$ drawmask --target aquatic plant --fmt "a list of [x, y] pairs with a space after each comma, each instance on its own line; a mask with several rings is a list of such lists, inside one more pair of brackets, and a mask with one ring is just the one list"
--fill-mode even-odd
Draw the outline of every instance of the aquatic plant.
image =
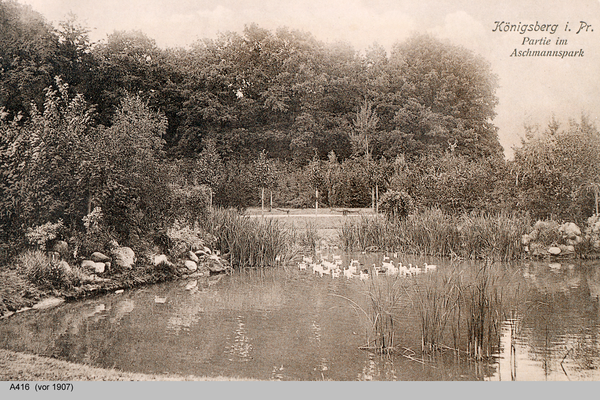
[[233, 268], [263, 268], [277, 265], [291, 259], [294, 255], [293, 236], [289, 228], [285, 228], [280, 221], [269, 218], [264, 219], [252, 218], [240, 214], [234, 210], [213, 209], [209, 214], [206, 219], [200, 222], [200, 226], [214, 237], [213, 247], [221, 252], [224, 257], [228, 259]]
[[529, 218], [503, 212], [494, 215], [477, 212], [467, 213], [460, 215], [450, 215], [436, 208], [432, 208], [413, 214], [400, 221], [392, 222], [384, 218], [364, 216], [358, 221], [346, 220], [339, 231], [340, 242], [345, 250], [363, 250], [372, 247], [388, 251], [395, 251], [412, 254], [471, 259], [491, 258], [495, 260], [508, 260], [520, 257], [523, 250], [520, 244], [521, 236], [529, 230], [531, 222]]
[[477, 268], [462, 268], [458, 266], [452, 266], [442, 273], [428, 274], [424, 277], [415, 278], [409, 292], [420, 318], [422, 337], [422, 352], [428, 354], [450, 349], [457, 354], [462, 354], [478, 360], [490, 357], [497, 351], [500, 339], [500, 326], [509, 314], [513, 316], [519, 307], [518, 298], [518, 289], [511, 285], [512, 276], [499, 265], [488, 260]]

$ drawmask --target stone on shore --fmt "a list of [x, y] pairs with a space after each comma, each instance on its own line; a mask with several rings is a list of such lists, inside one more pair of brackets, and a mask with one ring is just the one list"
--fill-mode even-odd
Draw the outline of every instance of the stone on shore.
[[132, 268], [135, 261], [135, 254], [131, 248], [127, 247], [116, 247], [111, 251], [112, 257], [113, 255], [114, 262], [118, 267], [130, 269]]
[[103, 263], [111, 261], [111, 259], [110, 257], [99, 252], [94, 252], [90, 257], [91, 260], [95, 262], [101, 262]]
[[190, 260], [186, 260], [184, 263], [185, 267], [189, 270], [192, 271], [196, 271], [198, 267], [196, 263], [196, 262]]

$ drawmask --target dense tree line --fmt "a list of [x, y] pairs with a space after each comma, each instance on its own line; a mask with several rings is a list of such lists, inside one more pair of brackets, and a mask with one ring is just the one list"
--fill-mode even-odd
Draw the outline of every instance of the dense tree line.
[[270, 32], [251, 23], [242, 33], [228, 32], [196, 42], [188, 48], [161, 49], [145, 33], [116, 31], [99, 43], [90, 43], [88, 29], [69, 14], [55, 29], [29, 7], [13, 1], [0, 1], [0, 157], [2, 162], [0, 226], [4, 239], [24, 233], [25, 228], [61, 218], [75, 230], [96, 205], [103, 207], [105, 219], [125, 237], [160, 228], [159, 216], [171, 216], [175, 203], [173, 186], [210, 186], [214, 204], [242, 208], [272, 200], [276, 206], [311, 206], [317, 201], [332, 207], [370, 206], [379, 193], [392, 189], [409, 194], [417, 207], [438, 207], [451, 212], [512, 209], [534, 212], [537, 216], [581, 219], [589, 216], [598, 197], [598, 130], [584, 118], [563, 130], [553, 121], [547, 131], [531, 131], [511, 162], [504, 160], [494, 121], [498, 80], [487, 61], [467, 50], [421, 34], [395, 45], [389, 54], [376, 44], [361, 52], [346, 43], [321, 43], [309, 33], [283, 28]]

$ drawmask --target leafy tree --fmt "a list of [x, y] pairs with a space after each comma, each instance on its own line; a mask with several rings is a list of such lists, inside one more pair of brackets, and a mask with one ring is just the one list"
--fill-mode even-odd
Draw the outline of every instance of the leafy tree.
[[396, 109], [394, 119], [394, 133], [404, 137], [404, 141], [412, 142], [409, 149], [416, 155], [423, 154], [428, 149], [442, 151], [446, 148], [448, 140], [458, 145], [457, 152], [471, 157], [494, 156], [500, 155], [502, 150], [497, 137], [497, 130], [491, 122], [495, 115], [497, 78], [491, 71], [490, 65], [481, 58], [460, 47], [441, 42], [429, 36], [417, 35], [402, 43], [395, 45], [390, 56], [389, 69], [389, 92], [386, 103], [380, 107]]
[[581, 221], [594, 212], [595, 201], [593, 187], [600, 182], [600, 137], [597, 128], [583, 115], [580, 121], [570, 120], [567, 129], [560, 129], [560, 123], [553, 118], [545, 130], [541, 133], [534, 127], [527, 127], [526, 136], [520, 148], [516, 148], [512, 169], [520, 207], [530, 211], [538, 218], [554, 217], [576, 221]]
[[5, 107], [9, 120], [20, 113], [27, 119], [32, 101], [40, 108], [44, 101], [44, 89], [52, 84], [54, 77], [57, 73], [56, 60], [58, 45], [58, 38], [53, 32], [52, 26], [45, 21], [42, 15], [32, 10], [30, 6], [22, 5], [14, 1], [0, 1], [0, 107]]

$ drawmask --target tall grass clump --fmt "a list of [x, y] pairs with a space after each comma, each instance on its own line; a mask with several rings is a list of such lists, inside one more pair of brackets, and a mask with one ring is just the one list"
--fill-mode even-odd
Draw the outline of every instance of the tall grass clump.
[[402, 236], [398, 225], [385, 218], [368, 216], [362, 215], [359, 221], [348, 219], [343, 223], [338, 232], [342, 247], [348, 251], [372, 249], [385, 250], [389, 251], [403, 247]]
[[313, 254], [316, 252], [320, 240], [320, 236], [316, 227], [312, 222], [308, 222], [304, 230], [293, 231], [293, 234], [295, 234], [294, 242], [297, 243], [306, 251]]
[[514, 214], [504, 212], [494, 215], [490, 215], [478, 212], [461, 215], [458, 227], [461, 246], [459, 253], [465, 259], [491, 259], [501, 261], [507, 261], [522, 256], [523, 248], [521, 244], [522, 235], [526, 234], [530, 230], [531, 222], [529, 216], [517, 216]]
[[40, 250], [28, 250], [18, 255], [18, 264], [23, 270], [26, 277], [33, 283], [41, 287], [46, 287], [52, 289], [70, 289], [75, 285], [80, 283], [81, 274], [79, 270], [71, 268], [66, 262], [54, 260], [44, 252]]
[[240, 214], [234, 210], [215, 209], [200, 223], [201, 227], [214, 237], [213, 247], [220, 250], [223, 256], [228, 259], [233, 268], [239, 269], [246, 268], [261, 268], [273, 266], [293, 258], [293, 245], [291, 232], [282, 225], [278, 220], [270, 219], [254, 219]]
[[455, 217], [445, 213], [441, 210], [436, 208], [431, 208], [415, 214], [411, 214], [408, 218], [398, 222], [398, 229], [403, 236], [404, 247], [398, 250], [408, 253], [424, 255], [441, 256], [450, 256], [455, 255], [460, 246], [458, 231]]
[[380, 250], [395, 251], [412, 254], [469, 259], [491, 259], [501, 261], [506, 261], [522, 256], [521, 236], [530, 230], [531, 218], [503, 212], [495, 215], [475, 212], [458, 215], [451, 215], [435, 207], [411, 214], [402, 220], [392, 220], [376, 217], [363, 217], [359, 221], [351, 220], [346, 221], [338, 232], [343, 247], [347, 250], [365, 250], [369, 248], [376, 248]]
[[509, 315], [513, 315], [520, 306], [518, 300], [518, 289], [511, 284], [513, 276], [499, 265], [488, 261], [475, 268], [466, 268], [454, 267], [443, 273], [430, 274], [420, 279], [415, 278], [409, 293], [417, 309], [421, 326], [422, 342], [422, 351], [426, 354], [433, 354], [447, 350], [451, 350], [458, 354], [466, 355], [477, 360], [488, 358], [498, 352], [500, 343], [501, 325]]
[[384, 276], [377, 279], [369, 279], [367, 287], [365, 291], [366, 299], [366, 304], [360, 305], [355, 301], [339, 295], [333, 294], [335, 296], [341, 297], [349, 301], [354, 309], [365, 317], [368, 324], [366, 339], [366, 344], [361, 349], [373, 351], [380, 354], [388, 354], [398, 349], [398, 346], [401, 341], [396, 338], [396, 329], [399, 324], [395, 323], [400, 316], [404, 314], [404, 310], [407, 304], [406, 297], [406, 281], [400, 277], [396, 276]]

